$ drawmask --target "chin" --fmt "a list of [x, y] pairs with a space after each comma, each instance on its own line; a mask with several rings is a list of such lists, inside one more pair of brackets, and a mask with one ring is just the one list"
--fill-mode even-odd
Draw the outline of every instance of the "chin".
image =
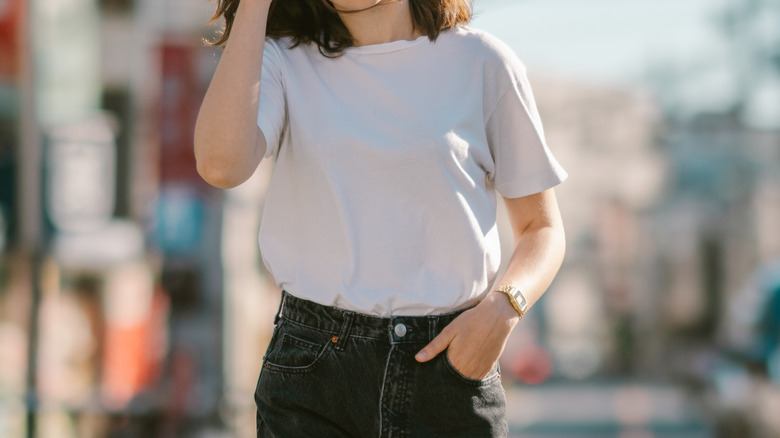
[[376, 5], [382, 2], [382, 0], [331, 0], [332, 3], [337, 9], [350, 11], [366, 9]]

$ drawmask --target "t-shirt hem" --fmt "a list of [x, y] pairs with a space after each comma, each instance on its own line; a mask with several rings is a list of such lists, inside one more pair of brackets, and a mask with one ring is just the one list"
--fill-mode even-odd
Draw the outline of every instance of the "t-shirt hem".
[[559, 185], [568, 178], [567, 172], [560, 168], [553, 173], [538, 174], [530, 177], [520, 178], [495, 187], [497, 192], [502, 196], [506, 198], [518, 198], [539, 193]]

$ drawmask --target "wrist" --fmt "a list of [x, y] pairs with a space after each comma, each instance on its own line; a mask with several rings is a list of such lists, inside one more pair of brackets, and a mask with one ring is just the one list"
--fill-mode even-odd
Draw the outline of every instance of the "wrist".
[[519, 318], [523, 317], [528, 309], [529, 304], [521, 290], [515, 287], [508, 285], [504, 285], [493, 290], [493, 292], [503, 295]]
[[483, 301], [491, 306], [497, 314], [498, 317], [507, 321], [511, 321], [513, 324], [519, 322], [521, 317], [512, 305], [508, 297], [503, 293], [496, 290], [491, 290], [487, 295]]

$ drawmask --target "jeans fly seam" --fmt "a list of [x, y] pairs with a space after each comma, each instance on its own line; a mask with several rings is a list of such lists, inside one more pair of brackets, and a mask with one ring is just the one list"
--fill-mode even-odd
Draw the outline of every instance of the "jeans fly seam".
[[390, 360], [392, 356], [393, 350], [395, 349], [395, 345], [391, 345], [391, 347], [388, 353], [383, 376], [382, 383], [380, 390], [379, 405], [379, 438], [383, 437], [382, 436], [384, 426], [383, 425], [383, 402], [385, 387]]

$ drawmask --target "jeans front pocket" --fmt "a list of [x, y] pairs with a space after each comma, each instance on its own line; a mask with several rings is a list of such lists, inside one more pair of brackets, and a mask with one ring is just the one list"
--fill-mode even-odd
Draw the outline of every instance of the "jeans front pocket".
[[472, 379], [465, 376], [453, 366], [445, 352], [441, 352], [436, 358], [419, 366], [418, 386], [415, 392], [415, 402], [414, 417], [411, 423], [414, 430], [410, 436], [461, 438], [481, 437], [506, 438], [508, 434], [506, 419], [506, 397], [496, 364], [485, 379]]
[[286, 373], [300, 373], [307, 372], [328, 355], [332, 350], [331, 334], [292, 322], [282, 320], [277, 328], [274, 338], [268, 348], [263, 365], [264, 370]]
[[450, 361], [446, 350], [441, 353], [443, 366], [455, 377], [462, 382], [472, 386], [483, 386], [492, 384], [500, 380], [500, 373], [497, 362], [492, 369], [488, 376], [483, 379], [474, 379], [464, 376]]

